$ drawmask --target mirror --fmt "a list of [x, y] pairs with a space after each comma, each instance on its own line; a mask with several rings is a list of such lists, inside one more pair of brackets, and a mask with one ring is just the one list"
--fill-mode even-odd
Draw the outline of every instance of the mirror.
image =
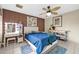
[[7, 33], [15, 32], [15, 24], [7, 24]]

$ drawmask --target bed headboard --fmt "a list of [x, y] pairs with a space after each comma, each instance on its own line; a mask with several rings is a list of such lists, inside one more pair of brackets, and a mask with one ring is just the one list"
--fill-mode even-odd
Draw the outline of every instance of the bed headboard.
[[38, 31], [38, 27], [24, 27], [24, 33], [29, 33], [33, 31], [39, 32]]

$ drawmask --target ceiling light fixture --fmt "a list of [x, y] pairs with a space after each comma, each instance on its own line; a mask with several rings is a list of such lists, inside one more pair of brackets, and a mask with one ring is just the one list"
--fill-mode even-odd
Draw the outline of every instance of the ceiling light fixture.
[[47, 16], [51, 16], [51, 12], [47, 12]]
[[47, 12], [47, 16], [51, 16], [51, 11], [49, 9]]
[[23, 8], [23, 6], [19, 4], [16, 4], [16, 8], [17, 7], [21, 9]]

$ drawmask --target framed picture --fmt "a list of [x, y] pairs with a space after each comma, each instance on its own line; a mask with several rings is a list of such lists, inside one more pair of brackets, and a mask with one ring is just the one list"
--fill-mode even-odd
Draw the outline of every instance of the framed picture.
[[57, 17], [53, 17], [53, 25], [56, 26], [62, 26], [62, 16], [55, 16]]
[[27, 26], [37, 26], [37, 18], [28, 16], [27, 19]]

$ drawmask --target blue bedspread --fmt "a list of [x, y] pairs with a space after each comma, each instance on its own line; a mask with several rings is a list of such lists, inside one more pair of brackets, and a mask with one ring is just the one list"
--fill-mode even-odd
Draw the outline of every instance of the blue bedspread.
[[29, 40], [32, 44], [36, 46], [36, 51], [39, 55], [42, 51], [43, 49], [46, 45], [53, 44], [51, 43], [57, 40], [57, 36], [55, 35], [49, 35], [46, 33], [39, 32], [37, 33], [33, 33], [25, 34], [25, 39], [26, 37], [28, 41]]

